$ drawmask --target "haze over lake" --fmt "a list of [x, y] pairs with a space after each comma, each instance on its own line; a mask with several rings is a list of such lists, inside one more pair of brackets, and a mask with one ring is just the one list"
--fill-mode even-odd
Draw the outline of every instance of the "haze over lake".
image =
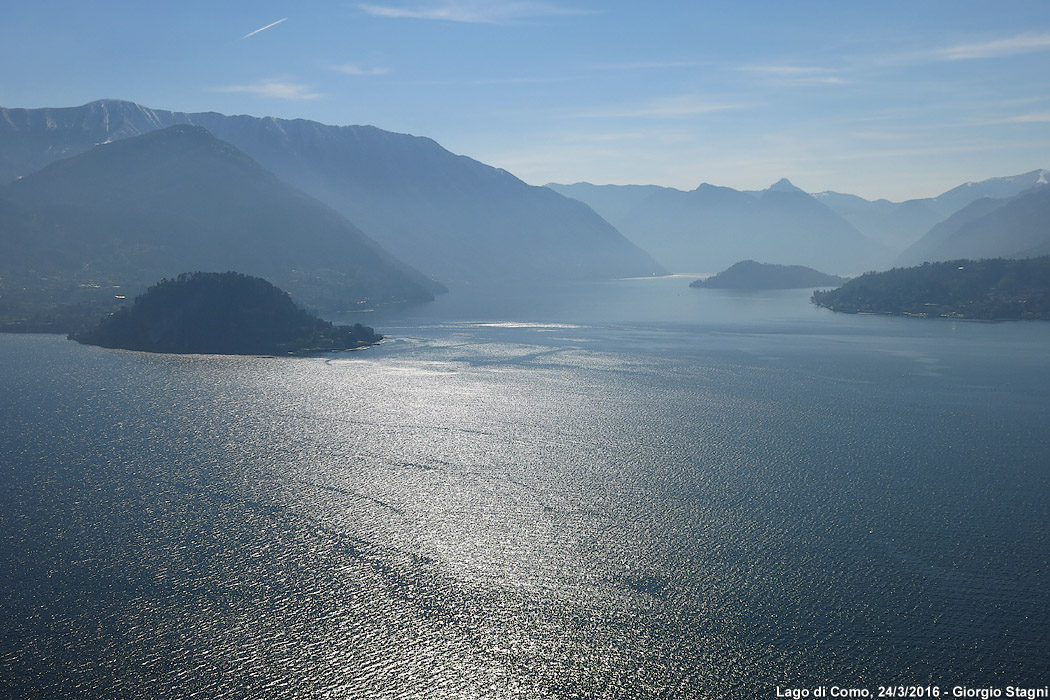
[[115, 7], [60, 0], [4, 4], [0, 31], [0, 289], [0, 700], [708, 700], [1050, 697], [1050, 70], [1050, 2], [640, 2], [599, 0], [361, 0], [337, 3], [123, 3]]
[[439, 698], [657, 698], [774, 697], [778, 687], [913, 685], [1042, 687], [1050, 678], [1050, 480], [1049, 325], [841, 315], [811, 305], [808, 290], [745, 293], [689, 288], [686, 277], [456, 290], [430, 304], [358, 318], [389, 338], [377, 348], [305, 359], [154, 355], [81, 346], [54, 335], [1, 335], [0, 434], [3, 605], [0, 620], [0, 684], [10, 697]]

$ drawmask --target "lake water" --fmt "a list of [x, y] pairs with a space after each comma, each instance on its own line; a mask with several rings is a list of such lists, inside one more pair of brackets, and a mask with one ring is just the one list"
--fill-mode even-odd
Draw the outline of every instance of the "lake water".
[[737, 293], [690, 289], [683, 277], [517, 290], [473, 290], [451, 294], [430, 305], [368, 317], [389, 340], [370, 350], [304, 359], [153, 355], [80, 346], [56, 336], [0, 335], [0, 537], [0, 693], [5, 697], [322, 698], [772, 698], [789, 688], [936, 685], [950, 698], [952, 687], [1043, 687], [1050, 677], [1050, 323], [990, 323], [837, 315], [808, 304], [809, 291]]

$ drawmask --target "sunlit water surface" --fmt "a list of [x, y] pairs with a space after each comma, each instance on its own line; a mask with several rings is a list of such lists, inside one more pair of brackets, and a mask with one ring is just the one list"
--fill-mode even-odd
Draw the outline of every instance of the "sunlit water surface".
[[959, 322], [832, 314], [808, 304], [808, 291], [740, 294], [690, 289], [682, 278], [524, 290], [469, 290], [425, 306], [365, 319], [390, 337], [377, 349], [304, 359], [152, 355], [79, 346], [56, 336], [0, 336], [0, 536], [0, 687], [6, 697], [399, 698], [775, 698], [777, 686], [925, 684], [1042, 687], [1050, 678], [1050, 324]]

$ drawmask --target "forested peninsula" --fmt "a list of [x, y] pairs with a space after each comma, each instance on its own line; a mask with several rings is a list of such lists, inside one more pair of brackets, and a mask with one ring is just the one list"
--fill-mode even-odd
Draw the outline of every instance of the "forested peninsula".
[[995, 320], [1050, 319], [1050, 256], [1026, 259], [955, 260], [869, 273], [853, 279], [837, 289], [813, 292], [813, 303], [835, 311], [850, 313], [872, 313]]
[[95, 327], [70, 334], [69, 338], [85, 344], [151, 352], [250, 355], [300, 355], [314, 352], [353, 349], [375, 344], [383, 337], [364, 325], [338, 326], [323, 320], [296, 305], [289, 295], [264, 279], [232, 272], [218, 273], [193, 272], [162, 280], [137, 297], [132, 305], [107, 316]]
[[751, 260], [744, 260], [709, 278], [692, 282], [689, 287], [747, 290], [774, 289], [810, 288], [818, 286], [837, 286], [843, 284], [848, 278], [827, 274], [808, 267], [797, 265], [785, 265], [761, 263]]

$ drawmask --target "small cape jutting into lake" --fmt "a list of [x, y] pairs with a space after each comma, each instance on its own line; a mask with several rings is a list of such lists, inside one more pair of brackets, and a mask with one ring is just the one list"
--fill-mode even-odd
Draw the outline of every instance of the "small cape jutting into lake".
[[95, 328], [70, 334], [69, 338], [85, 344], [150, 352], [251, 355], [303, 354], [320, 351], [348, 350], [375, 344], [383, 337], [364, 325], [338, 326], [317, 317], [296, 305], [288, 294], [263, 279], [233, 272], [217, 273], [194, 272], [181, 274], [176, 279], [164, 279], [136, 298], [134, 304], [107, 316]]
[[761, 263], [750, 260], [744, 260], [709, 278], [692, 282], [689, 286], [694, 287], [747, 290], [770, 289], [786, 289], [825, 286], [837, 286], [843, 284], [848, 278], [827, 274], [808, 267], [797, 265], [782, 265]]
[[948, 262], [926, 263], [918, 267], [898, 268], [879, 273], [871, 272], [854, 279], [835, 290], [815, 291], [812, 298], [814, 303], [832, 310], [850, 313], [876, 313], [918, 316], [938, 316], [987, 320], [1016, 320], [1029, 319], [1050, 320], [1050, 255], [1037, 258], [1023, 259], [956, 260]]

